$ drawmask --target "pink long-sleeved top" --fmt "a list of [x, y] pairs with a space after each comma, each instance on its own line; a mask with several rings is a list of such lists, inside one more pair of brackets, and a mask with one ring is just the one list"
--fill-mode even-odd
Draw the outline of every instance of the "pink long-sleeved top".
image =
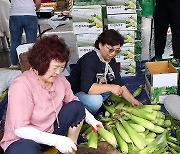
[[22, 127], [31, 126], [39, 130], [46, 132], [52, 133], [54, 129], [54, 120], [58, 120], [57, 116], [59, 112], [63, 105], [68, 103], [73, 100], [78, 100], [78, 98], [74, 95], [72, 91], [69, 83], [64, 76], [60, 74], [55, 80], [52, 87], [48, 90], [43, 88], [39, 83], [38, 79], [32, 69], [30, 69], [19, 76], [15, 79], [11, 85], [9, 90], [8, 101], [8, 107], [6, 116], [6, 120], [4, 136], [0, 143], [0, 144], [4, 150], [13, 142], [18, 140], [20, 138], [14, 134], [14, 130]]

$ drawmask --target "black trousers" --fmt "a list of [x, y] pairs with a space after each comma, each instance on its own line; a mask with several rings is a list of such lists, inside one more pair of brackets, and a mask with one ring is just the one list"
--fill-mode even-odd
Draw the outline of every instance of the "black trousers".
[[154, 17], [155, 43], [155, 56], [158, 57], [162, 57], [163, 52], [164, 54], [164, 49], [166, 45], [166, 40], [168, 27], [170, 26], [171, 27], [172, 35], [172, 46], [174, 57], [175, 58], [180, 59], [180, 9], [179, 11], [180, 5], [180, 0], [157, 0], [157, 2], [154, 13], [153, 17]]

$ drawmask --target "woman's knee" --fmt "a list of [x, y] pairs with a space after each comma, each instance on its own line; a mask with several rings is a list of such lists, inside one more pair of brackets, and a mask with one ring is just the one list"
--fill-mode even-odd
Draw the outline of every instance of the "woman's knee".
[[6, 149], [5, 154], [33, 154], [31, 153], [36, 154], [41, 154], [41, 148], [39, 144], [32, 140], [25, 139], [21, 139], [17, 141], [16, 141], [13, 143]]
[[95, 114], [99, 109], [102, 105], [103, 101], [103, 97], [100, 95], [90, 95], [88, 100], [87, 98], [87, 102], [86, 105], [85, 105], [88, 110], [92, 113]]

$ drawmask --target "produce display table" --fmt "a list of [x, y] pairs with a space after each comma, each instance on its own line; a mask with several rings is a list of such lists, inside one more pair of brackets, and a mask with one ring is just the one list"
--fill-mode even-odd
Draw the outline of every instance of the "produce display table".
[[[59, 15], [55, 15], [50, 18], [44, 18], [38, 19], [38, 26], [39, 36], [37, 37], [41, 37], [44, 33], [53, 29], [56, 29], [57, 28], [65, 25], [72, 22], [69, 17], [63, 17], [61, 18], [57, 16]], [[40, 28], [44, 25], [48, 25], [48, 28], [47, 28], [43, 30]]]

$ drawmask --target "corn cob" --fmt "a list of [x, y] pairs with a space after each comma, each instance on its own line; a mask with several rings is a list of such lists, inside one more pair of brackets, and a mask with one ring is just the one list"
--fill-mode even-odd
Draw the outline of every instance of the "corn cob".
[[147, 146], [148, 145], [154, 141], [156, 139], [154, 138], [145, 138], [145, 142]]
[[142, 126], [138, 124], [130, 124], [132, 123], [128, 124], [139, 133], [146, 131], [144, 130], [146, 129]]
[[146, 136], [146, 138], [155, 138], [156, 137], [156, 133], [152, 132], [149, 132]]
[[144, 85], [140, 85], [133, 93], [133, 96], [136, 97], [140, 95], [144, 87]]
[[98, 138], [97, 133], [96, 134], [93, 130], [90, 134], [90, 136], [88, 142], [88, 147], [89, 147], [97, 149], [98, 142]]
[[161, 106], [157, 104], [153, 104], [155, 105], [150, 105], [136, 106], [135, 108], [146, 109], [149, 110], [147, 109], [152, 110], [159, 111], [161, 108]]
[[163, 133], [164, 132], [164, 128], [160, 127], [161, 126], [154, 125], [154, 128], [150, 130], [156, 133]]
[[121, 152], [127, 154], [128, 152], [128, 147], [127, 143], [123, 140], [118, 132], [114, 127], [113, 130], [114, 134], [116, 138], [116, 139], [121, 151], [123, 151]]
[[143, 149], [146, 145], [144, 139], [130, 126], [125, 120], [121, 119], [121, 122], [123, 126], [133, 142], [139, 149]]
[[102, 138], [104, 138], [107, 142], [115, 147], [117, 146], [117, 142], [115, 136], [105, 129], [103, 128], [98, 128], [98, 132]]
[[130, 107], [125, 107], [127, 108], [122, 108], [127, 112], [137, 116], [151, 121], [151, 120], [155, 120], [156, 118], [157, 117], [152, 114], [144, 110], [137, 109]]
[[111, 113], [111, 114], [115, 112], [115, 108], [111, 106], [106, 106], [108, 105], [103, 104], [103, 106], [105, 109], [106, 110], [110, 113]]
[[120, 122], [116, 122], [115, 125], [118, 132], [122, 138], [123, 139], [127, 142], [125, 143], [132, 143], [132, 141], [127, 133]]
[[155, 125], [151, 122], [147, 120], [140, 117], [134, 116], [136, 115], [131, 115], [126, 113], [126, 116], [137, 123], [137, 124], [141, 125], [146, 128], [150, 130], [153, 130], [154, 126]]

